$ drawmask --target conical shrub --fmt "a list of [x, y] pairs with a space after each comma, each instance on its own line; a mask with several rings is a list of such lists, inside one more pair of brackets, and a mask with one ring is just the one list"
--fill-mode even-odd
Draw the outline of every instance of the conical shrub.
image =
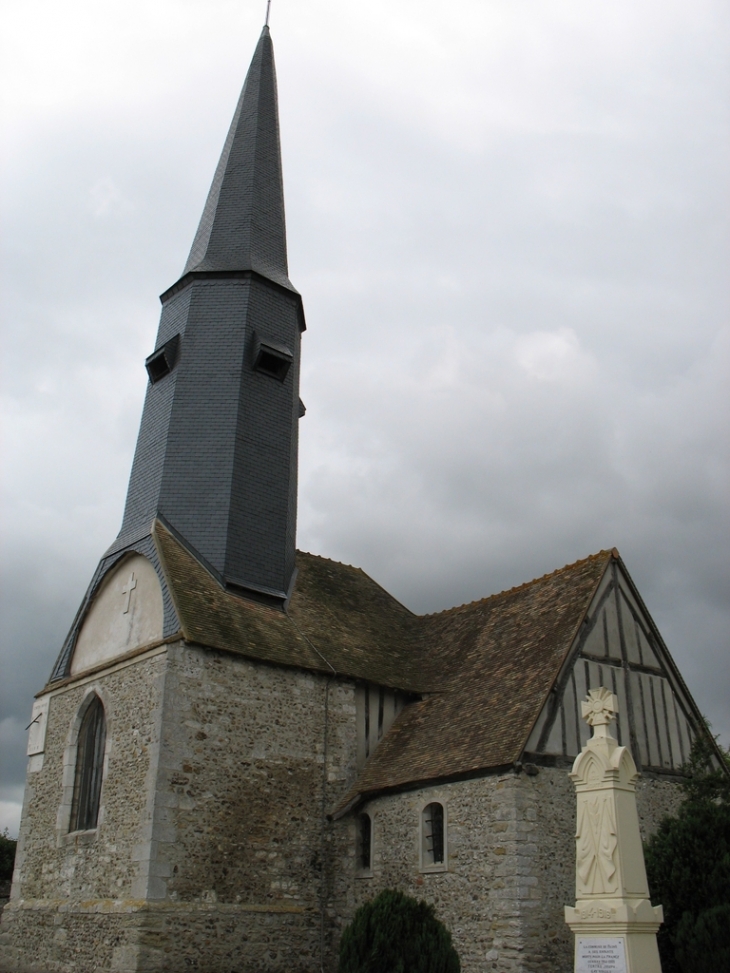
[[424, 901], [420, 902], [396, 890], [384, 890], [375, 898], [358, 909], [351, 924], [344, 932], [341, 940], [338, 973], [460, 973], [460, 961], [451, 939], [451, 934], [435, 916], [434, 907]]

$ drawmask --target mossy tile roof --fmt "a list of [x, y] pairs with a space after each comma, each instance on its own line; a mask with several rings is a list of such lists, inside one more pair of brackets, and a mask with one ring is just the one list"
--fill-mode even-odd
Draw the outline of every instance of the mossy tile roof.
[[340, 675], [423, 695], [422, 700], [406, 705], [337, 809], [338, 813], [367, 795], [424, 782], [469, 775], [516, 762], [564, 662], [613, 552], [604, 551], [513, 589], [433, 615], [415, 616], [359, 569], [298, 551], [296, 581], [287, 611], [254, 602], [229, 591], [158, 521], [153, 532], [185, 639], [266, 662]]
[[524, 585], [479, 601], [421, 619], [423, 646], [430, 654], [439, 656], [445, 676], [442, 690], [403, 710], [338, 808], [342, 809], [361, 796], [416, 783], [472, 774], [485, 769], [509, 765], [518, 759], [571, 646], [613, 552], [604, 551]]
[[347, 676], [414, 692], [430, 689], [432, 684], [421, 669], [416, 617], [359, 569], [298, 551], [296, 584], [287, 612], [246, 599], [229, 591], [158, 520], [153, 532], [184, 637], [192, 642], [268, 662]]

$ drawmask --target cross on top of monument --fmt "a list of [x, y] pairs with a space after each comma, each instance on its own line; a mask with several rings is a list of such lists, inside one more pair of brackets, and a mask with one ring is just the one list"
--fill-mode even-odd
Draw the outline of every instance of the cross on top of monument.
[[134, 572], [131, 572], [129, 579], [122, 591], [122, 595], [126, 595], [126, 600], [125, 605], [122, 610], [122, 613], [128, 613], [130, 608], [131, 599], [132, 593], [137, 586], [137, 580], [135, 579]]
[[589, 691], [587, 699], [581, 702], [582, 718], [591, 726], [608, 725], [615, 717], [618, 712], [618, 698], [604, 687]]

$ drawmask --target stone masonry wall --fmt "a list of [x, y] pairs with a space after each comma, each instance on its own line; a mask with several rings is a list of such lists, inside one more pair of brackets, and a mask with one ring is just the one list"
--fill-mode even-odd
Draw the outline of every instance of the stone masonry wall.
[[[517, 795], [521, 782], [512, 773], [411, 791], [406, 793], [381, 797], [369, 802], [366, 808], [373, 820], [373, 863], [371, 879], [354, 876], [355, 821], [344, 822], [350, 843], [349, 881], [340, 882], [341, 905], [339, 910], [344, 926], [358, 906], [385, 888], [395, 888], [434, 904], [437, 915], [451, 931], [465, 973], [493, 969], [506, 973], [523, 969], [521, 955], [523, 949], [522, 918], [525, 889], [535, 884], [534, 876], [528, 875], [534, 853], [533, 822], [517, 817]], [[447, 821], [447, 870], [442, 872], [420, 871], [420, 817], [423, 806], [434, 800], [444, 803]]]
[[150, 887], [152, 896], [164, 900], [156, 910], [165, 933], [145, 948], [144, 963], [154, 970], [199, 970], [203, 973], [319, 970], [321, 963], [321, 903], [327, 900], [329, 825], [323, 815], [325, 693], [327, 697], [327, 787], [339, 794], [354, 777], [356, 752], [354, 686], [296, 670], [281, 669], [189, 646], [170, 651], [154, 830], [156, 880]]
[[[138, 898], [144, 885], [144, 863], [140, 861], [139, 848], [152, 821], [147, 799], [154, 779], [165, 662], [161, 654], [116, 671], [72, 683], [51, 694], [42, 769], [28, 772], [11, 901], [3, 911], [0, 933], [0, 963], [11, 969], [37, 968], [45, 970], [84, 969], [76, 960], [90, 952], [99, 968], [109, 967], [118, 932], [113, 921], [100, 934], [94, 927], [94, 909], [115, 909], [114, 902]], [[80, 707], [90, 689], [96, 691], [103, 700], [107, 726], [106, 760], [97, 830], [69, 835], [63, 804], [73, 780], [73, 763], [69, 763], [69, 748]]]
[[[563, 907], [575, 901], [575, 794], [566, 769], [540, 768], [535, 776], [508, 773], [377, 798], [365, 805], [373, 820], [373, 877], [357, 877], [355, 869], [355, 820], [351, 817], [336, 823], [339, 858], [335, 893], [339, 931], [349, 922], [356, 908], [385, 888], [396, 888], [434, 904], [437, 914], [451, 931], [465, 973], [573, 973], [573, 942], [563, 915]], [[421, 872], [419, 854], [420, 810], [432, 800], [441, 801], [447, 810], [447, 872]], [[636, 793], [643, 838], [654, 832], [662, 816], [675, 810], [681, 796], [673, 780], [640, 780]]]
[[[538, 768], [534, 775], [507, 773], [379, 797], [365, 805], [373, 818], [373, 876], [360, 878], [355, 869], [355, 816], [332, 822], [325, 815], [354, 782], [356, 755], [355, 688], [350, 681], [267, 665], [177, 642], [121, 668], [64, 687], [52, 696], [43, 770], [29, 774], [13, 896], [0, 926], [0, 970], [52, 973], [176, 973], [182, 969], [204, 973], [334, 973], [340, 934], [358, 906], [387, 886], [430, 901], [452, 933], [466, 973], [570, 973], [572, 945], [562, 908], [574, 900], [574, 792], [565, 768]], [[107, 711], [108, 741], [100, 820], [96, 833], [68, 836], [59, 829], [58, 813], [64, 799], [64, 762], [71, 729], [85, 694], [93, 687], [101, 694]], [[421, 809], [433, 799], [444, 802], [447, 819], [447, 871], [422, 872], [419, 853]], [[638, 785], [639, 814], [644, 838], [680, 800], [675, 782], [645, 778]]]
[[15, 895], [0, 928], [0, 970], [69, 973], [199, 970], [203, 973], [314, 973], [322, 964], [321, 904], [328, 901], [330, 825], [323, 816], [327, 790], [338, 797], [354, 779], [356, 754], [354, 686], [347, 682], [265, 665], [178, 642], [157, 656], [95, 678], [107, 712], [109, 735], [100, 820], [97, 832], [72, 836], [57, 833], [57, 815], [63, 793], [63, 757], [69, 730], [88, 687], [73, 682], [52, 698], [43, 770], [28, 777]]

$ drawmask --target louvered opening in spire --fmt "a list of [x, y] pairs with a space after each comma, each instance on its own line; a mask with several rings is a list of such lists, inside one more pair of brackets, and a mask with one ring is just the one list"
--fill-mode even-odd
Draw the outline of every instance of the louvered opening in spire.
[[294, 289], [288, 278], [285, 223], [276, 77], [272, 42], [268, 27], [264, 27], [250, 66], [208, 197], [184, 273], [195, 271], [237, 271], [252, 270], [290, 289]]

